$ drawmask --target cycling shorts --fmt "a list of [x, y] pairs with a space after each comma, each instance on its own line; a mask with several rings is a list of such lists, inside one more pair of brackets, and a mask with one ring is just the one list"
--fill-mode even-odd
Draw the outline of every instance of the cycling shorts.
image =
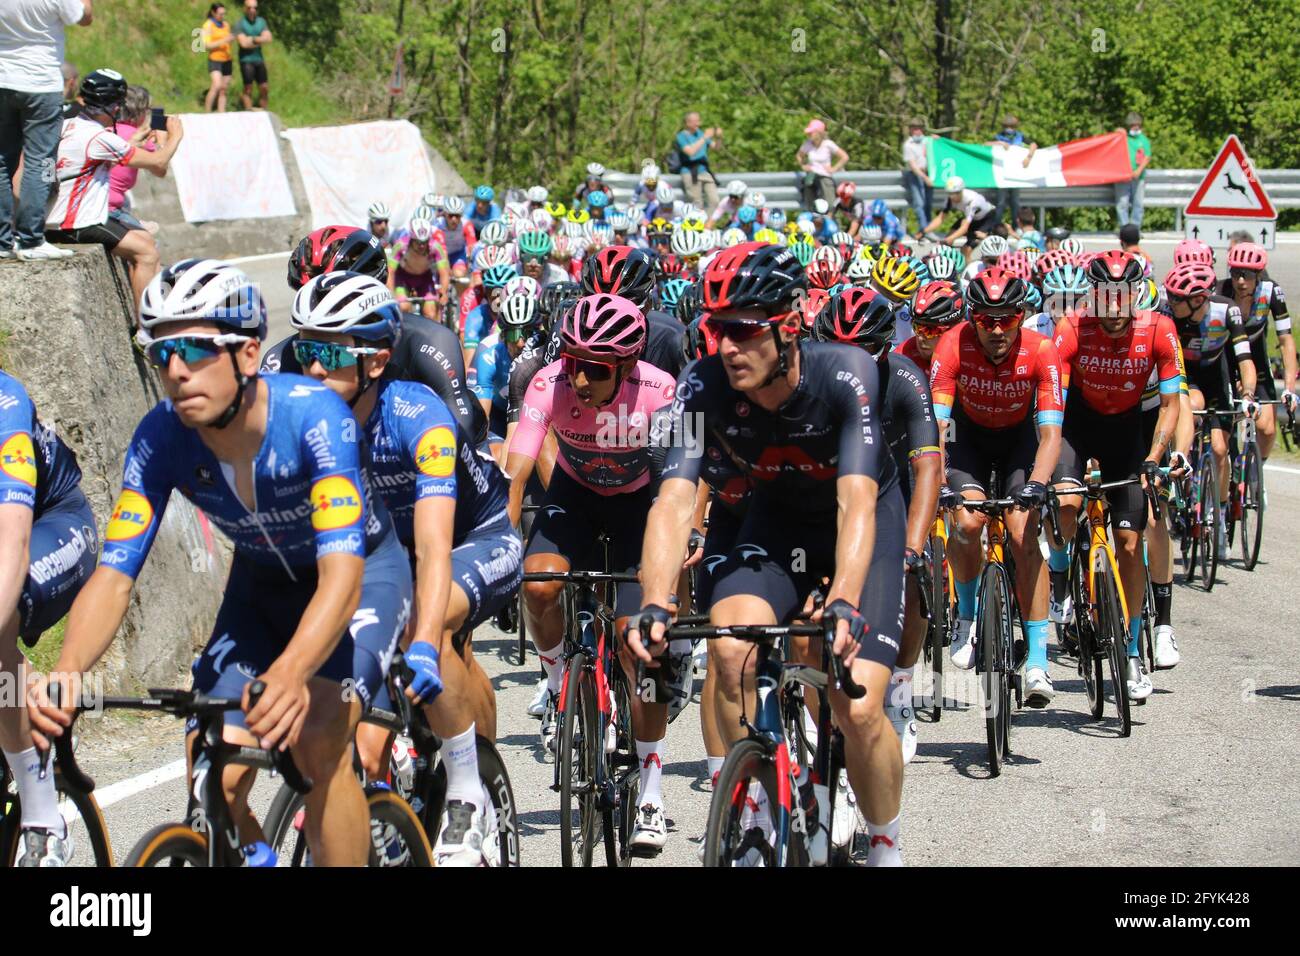
[[[559, 554], [576, 570], [607, 570], [613, 573], [635, 573], [639, 565], [646, 522], [654, 494], [649, 485], [629, 493], [602, 495], [586, 489], [556, 466], [539, 510], [535, 512], [526, 554]], [[633, 616], [641, 607], [641, 586], [633, 581], [616, 585], [615, 616], [619, 618]], [[608, 538], [607, 559], [597, 539], [602, 532]]]
[[[236, 555], [210, 640], [193, 664], [194, 688], [206, 695], [240, 697], [246, 684], [267, 670], [287, 646], [317, 588], [316, 576], [295, 582], [254, 569]], [[412, 602], [412, 583], [406, 553], [391, 532], [365, 560], [360, 602], [347, 631], [315, 675], [340, 684], [346, 692], [354, 692], [366, 710], [377, 691], [384, 687], [389, 663], [407, 623]], [[246, 727], [243, 711], [226, 712], [225, 724]]]
[[[1144, 413], [1137, 407], [1126, 413], [1105, 415], [1098, 413], [1081, 400], [1075, 400], [1072, 392], [1065, 413], [1059, 462], [1053, 474], [1053, 482], [1068, 480], [1083, 482], [1085, 464], [1091, 457], [1099, 460], [1102, 482], [1116, 481], [1138, 476], [1150, 446], [1149, 439], [1145, 440]], [[1130, 485], [1106, 492], [1113, 526], [1118, 529], [1143, 531], [1147, 522], [1147, 503], [1140, 485]]]
[[488, 436], [487, 440], [489, 444], [498, 444], [503, 441], [507, 428], [507, 412], [506, 407], [493, 401], [488, 423]]
[[426, 273], [410, 273], [399, 265], [395, 271], [395, 288], [402, 290], [408, 298], [417, 298], [434, 296], [438, 290], [437, 277], [432, 265]]
[[1262, 333], [1251, 341], [1251, 354], [1256, 370], [1257, 385], [1255, 394], [1258, 399], [1276, 401], [1278, 397], [1277, 390], [1268, 354], [1267, 336]]
[[1002, 495], [1012, 496], [1024, 485], [1031, 471], [1038, 448], [1037, 432], [1032, 416], [1027, 415], [1019, 424], [1001, 429], [991, 429], [975, 424], [957, 404], [953, 409], [950, 434], [952, 438], [946, 445], [948, 485], [958, 492], [973, 490], [988, 495], [992, 476], [995, 469], [1002, 477]]
[[1202, 393], [1207, 411], [1214, 413], [1206, 416], [1206, 425], [1212, 429], [1229, 430], [1231, 426], [1232, 407], [1231, 402], [1231, 375], [1226, 354], [1221, 354], [1213, 364], [1206, 366], [1195, 365], [1188, 367], [1187, 371], [1189, 388], [1197, 389]]
[[98, 555], [98, 542], [95, 518], [89, 502], [79, 488], [73, 488], [68, 494], [38, 517], [32, 525], [29, 550], [29, 570], [19, 602], [19, 633], [27, 647], [34, 646], [42, 633], [52, 627], [67, 614], [78, 592], [95, 569]]
[[710, 607], [716, 571], [733, 549], [744, 518], [743, 510], [738, 513], [714, 500], [709, 510], [702, 561], [697, 568], [694, 602], [695, 610], [699, 613], [706, 613]]
[[447, 260], [449, 266], [454, 266], [458, 264], [469, 265], [465, 248], [463, 247], [455, 252], [447, 252]]
[[[778, 621], [785, 622], [801, 611], [807, 598], [823, 577], [834, 577], [837, 520], [835, 512], [819, 519], [790, 513], [788, 509], [766, 508], [755, 500], [737, 534], [735, 546], [715, 571], [711, 597], [714, 604], [734, 595], [756, 595], [768, 603]], [[900, 490], [895, 487], [878, 497], [875, 512], [875, 540], [871, 563], [858, 606], [870, 630], [857, 656], [892, 669], [897, 656], [903, 628], [906, 513]]]

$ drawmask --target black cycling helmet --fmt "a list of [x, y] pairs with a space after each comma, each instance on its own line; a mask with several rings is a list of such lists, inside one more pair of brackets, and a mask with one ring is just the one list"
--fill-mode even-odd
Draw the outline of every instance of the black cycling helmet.
[[1065, 227], [1055, 226], [1047, 229], [1045, 233], [1046, 240], [1047, 239], [1059, 242], [1071, 236], [1071, 230]]
[[975, 276], [969, 283], [965, 291], [965, 299], [968, 311], [1003, 310], [1009, 311], [1023, 308], [1028, 295], [1028, 286], [1024, 281], [1009, 271], [997, 266], [992, 266]]
[[1110, 250], [1093, 256], [1087, 266], [1086, 273], [1088, 280], [1094, 284], [1110, 283], [1131, 285], [1141, 282], [1145, 278], [1142, 263], [1132, 254], [1119, 250]]
[[888, 345], [893, 336], [896, 323], [895, 313], [888, 299], [873, 289], [858, 287], [850, 287], [832, 296], [826, 306], [819, 311], [812, 328], [812, 337], [817, 341], [834, 342], [859, 346], [875, 355]]
[[688, 325], [696, 319], [701, 309], [700, 304], [700, 286], [696, 283], [692, 283], [690, 287], [682, 292], [674, 309], [674, 315], [684, 325]]
[[603, 294], [617, 295], [633, 302], [641, 308], [646, 308], [654, 291], [657, 279], [655, 257], [649, 252], [624, 245], [614, 245], [605, 248], [584, 260], [581, 281], [581, 290], [584, 295]]
[[97, 69], [88, 74], [83, 80], [80, 89], [80, 96], [84, 106], [94, 111], [115, 114], [124, 102], [127, 92], [127, 84], [122, 75], [110, 69]]
[[289, 259], [287, 280], [291, 288], [298, 289], [318, 275], [338, 271], [356, 272], [386, 283], [388, 278], [388, 263], [386, 253], [378, 239], [365, 229], [342, 226], [327, 226], [317, 230], [302, 239]]
[[805, 271], [795, 254], [788, 247], [758, 242], [746, 242], [724, 249], [711, 260], [702, 279], [701, 303], [704, 309], [711, 312], [735, 309], [756, 308], [765, 310], [771, 317], [791, 310], [796, 292], [808, 288]]
[[544, 318], [548, 323], [556, 317], [558, 308], [561, 302], [567, 299], [576, 299], [581, 296], [581, 288], [578, 283], [567, 281], [562, 281], [547, 285], [542, 289], [540, 303]]

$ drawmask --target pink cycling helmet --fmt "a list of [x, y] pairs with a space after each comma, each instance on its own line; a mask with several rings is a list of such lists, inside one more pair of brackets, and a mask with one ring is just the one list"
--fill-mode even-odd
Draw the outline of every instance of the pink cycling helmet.
[[1203, 263], [1212, 266], [1214, 262], [1214, 254], [1211, 248], [1204, 242], [1197, 239], [1186, 239], [1179, 242], [1175, 248], [1173, 255], [1173, 261], [1175, 265], [1191, 262]]
[[999, 255], [996, 265], [1027, 281], [1032, 280], [1033, 270], [1028, 258], [1022, 251], [1009, 251]]
[[1197, 262], [1185, 262], [1177, 265], [1166, 275], [1164, 283], [1167, 294], [1184, 298], [1196, 295], [1207, 295], [1211, 293], [1216, 283], [1216, 276], [1212, 267], [1205, 263]]
[[632, 301], [616, 295], [594, 294], [580, 298], [575, 308], [564, 318], [561, 328], [561, 337], [564, 351], [580, 352], [595, 358], [609, 358], [619, 361], [638, 358], [643, 351], [647, 335], [647, 327], [644, 315]]
[[1227, 256], [1227, 264], [1230, 269], [1243, 269], [1257, 271], [1264, 269], [1267, 265], [1268, 258], [1267, 253], [1263, 247], [1252, 242], [1242, 242], [1229, 249]]

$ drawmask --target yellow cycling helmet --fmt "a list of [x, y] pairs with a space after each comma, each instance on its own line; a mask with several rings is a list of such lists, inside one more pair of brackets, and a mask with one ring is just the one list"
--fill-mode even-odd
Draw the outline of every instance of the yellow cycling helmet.
[[784, 231], [787, 236], [794, 236], [799, 231], [797, 221], [791, 220], [785, 224]]
[[683, 219], [681, 223], [682, 228], [698, 232], [705, 231], [706, 220], [698, 216], [691, 216]]
[[672, 226], [669, 221], [661, 217], [656, 217], [649, 223], [647, 232], [652, 235], [657, 234], [670, 235], [672, 231]]
[[566, 221], [581, 225], [585, 225], [590, 219], [590, 214], [584, 209], [579, 208], [569, 209], [566, 217]]
[[546, 201], [544, 205], [544, 209], [553, 219], [558, 220], [563, 219], [566, 215], [568, 211], [565, 205], [561, 202]]
[[782, 238], [780, 234], [774, 230], [769, 228], [764, 228], [755, 232], [753, 236], [754, 241], [776, 244], [782, 244]]
[[909, 261], [899, 256], [881, 256], [876, 260], [872, 270], [872, 281], [880, 292], [895, 302], [901, 302], [914, 294], [919, 286], [919, 278], [915, 269]]

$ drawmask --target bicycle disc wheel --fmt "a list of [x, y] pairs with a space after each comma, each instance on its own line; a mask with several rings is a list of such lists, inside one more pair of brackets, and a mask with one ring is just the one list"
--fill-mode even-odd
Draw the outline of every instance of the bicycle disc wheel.
[[597, 836], [598, 816], [596, 782], [600, 746], [595, 681], [588, 667], [586, 654], [579, 652], [570, 659], [567, 670], [556, 742], [560, 767], [560, 808], [561, 864], [566, 867], [590, 867]]
[[310, 857], [303, 827], [305, 811], [305, 797], [286, 784], [281, 784], [263, 821], [263, 829], [269, 844], [276, 853], [279, 865], [293, 867], [310, 866]]
[[998, 568], [990, 565], [983, 574], [979, 595], [979, 615], [976, 631], [976, 651], [980, 661], [980, 682], [984, 696], [984, 706], [990, 773], [994, 777], [1000, 775], [1004, 756], [1008, 730], [1007, 726], [1010, 692], [1008, 666], [1010, 635], [1008, 616], [1009, 608]]
[[171, 823], [156, 826], [146, 833], [135, 845], [124, 863], [125, 867], [181, 867], [185, 866], [204, 867], [208, 866], [208, 852], [206, 836], [195, 831], [185, 824]]
[[931, 539], [931, 549], [933, 570], [930, 600], [931, 614], [927, 636], [927, 654], [931, 657], [932, 690], [931, 719], [936, 722], [941, 719], [943, 707], [943, 672], [946, 640], [950, 626], [950, 611], [948, 591], [948, 574], [944, 540], [936, 536]]
[[767, 754], [765, 746], [757, 740], [743, 739], [731, 748], [721, 769], [711, 799], [705, 838], [704, 867], [763, 867], [803, 865], [802, 848], [782, 848], [777, 845], [781, 833], [777, 817], [779, 810], [775, 762]]
[[491, 795], [493, 812], [495, 812], [498, 850], [491, 865], [503, 867], [520, 867], [520, 841], [517, 811], [510, 780], [503, 761], [492, 742], [481, 736], [477, 736], [477, 757], [480, 780], [484, 788]]
[[1264, 518], [1263, 483], [1262, 468], [1256, 448], [1253, 444], [1246, 449], [1243, 457], [1242, 480], [1242, 491], [1241, 542], [1243, 563], [1246, 570], [1253, 570], [1258, 562]]
[[1120, 736], [1127, 737], [1131, 734], [1130, 704], [1127, 688], [1127, 659], [1128, 629], [1123, 617], [1117, 582], [1112, 573], [1109, 564], [1103, 564], [1095, 577], [1097, 592], [1099, 629], [1105, 644], [1113, 693], [1120, 724]]
[[408, 867], [433, 867], [433, 853], [424, 829], [415, 813], [407, 802], [384, 786], [371, 790], [367, 797], [370, 824], [371, 846], [369, 866], [385, 868]]
[[1200, 532], [1198, 569], [1201, 586], [1208, 592], [1213, 588], [1216, 578], [1219, 553], [1218, 529], [1221, 518], [1214, 459], [1212, 455], [1203, 455], [1200, 467], [1201, 477], [1199, 486], [1200, 504]]

